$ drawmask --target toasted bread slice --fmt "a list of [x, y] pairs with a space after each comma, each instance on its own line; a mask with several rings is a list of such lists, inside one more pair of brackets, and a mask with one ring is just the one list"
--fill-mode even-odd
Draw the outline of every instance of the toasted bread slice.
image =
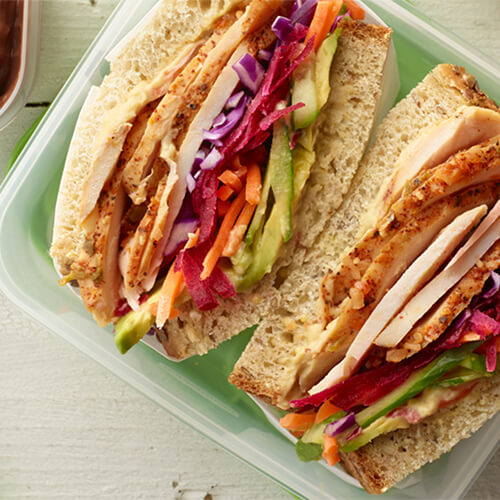
[[320, 281], [324, 275], [335, 263], [343, 252], [354, 243], [358, 236], [360, 218], [374, 198], [382, 182], [391, 172], [402, 151], [425, 128], [451, 116], [462, 105], [472, 105], [498, 109], [493, 101], [486, 97], [479, 89], [476, 80], [462, 69], [448, 64], [443, 64], [436, 67], [413, 91], [392, 110], [378, 129], [377, 138], [364, 159], [355, 177], [351, 188], [339, 210], [331, 215], [323, 231], [317, 238], [314, 246], [306, 255], [300, 269], [289, 269], [282, 279], [279, 289], [279, 301], [270, 304], [256, 332], [237, 363], [229, 379], [235, 385], [279, 407], [287, 408], [290, 400], [303, 394], [303, 390], [297, 382], [302, 378], [314, 379], [314, 374], [302, 371], [306, 361], [311, 359], [322, 349], [324, 335], [328, 335], [323, 329], [321, 314], [317, 308], [320, 292]]
[[500, 376], [482, 379], [466, 397], [455, 404], [442, 409], [435, 414], [408, 428], [395, 431], [379, 437], [355, 452], [344, 453], [340, 454], [342, 464], [347, 471], [358, 480], [369, 493], [380, 494], [386, 491], [396, 483], [426, 464], [435, 460], [448, 451], [460, 441], [467, 438], [500, 410]]

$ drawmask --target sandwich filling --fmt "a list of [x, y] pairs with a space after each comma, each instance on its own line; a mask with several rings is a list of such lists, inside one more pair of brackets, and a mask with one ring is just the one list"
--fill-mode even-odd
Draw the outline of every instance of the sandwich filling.
[[482, 291], [474, 298], [466, 309], [456, 318], [439, 339], [429, 345], [417, 354], [398, 363], [383, 363], [375, 368], [363, 368], [349, 378], [313, 395], [290, 403], [297, 411], [281, 418], [281, 425], [293, 432], [299, 439], [296, 446], [299, 458], [306, 461], [324, 457], [331, 466], [339, 461], [339, 452], [355, 451], [382, 434], [408, 427], [435, 413], [445, 406], [455, 403], [469, 394], [479, 380], [498, 373], [497, 363], [500, 351], [500, 270], [490, 272]]
[[292, 214], [307, 181], [314, 161], [315, 121], [330, 94], [329, 75], [344, 17], [363, 18], [364, 13], [354, 2], [330, 0], [285, 2], [266, 0], [252, 0], [246, 7], [225, 14], [199, 39], [189, 46], [151, 82], [144, 82], [132, 90], [127, 99], [109, 112], [94, 145], [92, 166], [85, 183], [80, 208], [81, 224], [85, 231], [85, 240], [81, 253], [62, 282], [77, 280], [83, 301], [100, 325], [116, 323], [116, 344], [123, 353], [153, 327], [160, 327], [178, 315], [178, 306], [191, 299], [200, 311], [216, 308], [220, 297], [228, 298], [255, 285], [272, 267], [282, 246], [292, 235]]

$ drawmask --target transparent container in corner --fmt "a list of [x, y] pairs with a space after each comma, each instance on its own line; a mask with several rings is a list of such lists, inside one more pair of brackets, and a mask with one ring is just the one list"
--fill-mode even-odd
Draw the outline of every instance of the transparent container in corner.
[[40, 43], [41, 15], [42, 6], [40, 0], [0, 0], [0, 131], [4, 128], [13, 120], [23, 107], [32, 89], [35, 80], [38, 63]]

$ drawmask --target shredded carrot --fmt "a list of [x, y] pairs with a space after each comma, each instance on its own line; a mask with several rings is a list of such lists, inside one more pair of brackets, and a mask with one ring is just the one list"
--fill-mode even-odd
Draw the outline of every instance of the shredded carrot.
[[[161, 289], [158, 302], [156, 318], [156, 325], [161, 328], [168, 319], [172, 319], [178, 316], [179, 312], [174, 306], [175, 299], [181, 294], [185, 286], [184, 278], [182, 272], [174, 270], [176, 260], [174, 260], [170, 267]], [[199, 235], [199, 228], [191, 238], [190, 236], [184, 248], [191, 248], [196, 245]]]
[[500, 336], [497, 336], [499, 337], [495, 337], [497, 338], [495, 339], [497, 352], [500, 352]]
[[231, 187], [227, 185], [222, 185], [218, 190], [218, 198], [223, 201], [227, 201], [234, 192], [234, 191]]
[[244, 166], [241, 162], [241, 160], [240, 155], [237, 155], [233, 158], [232, 163], [236, 170], [243, 168], [244, 168]]
[[234, 191], [239, 192], [243, 189], [243, 184], [239, 178], [234, 172], [230, 170], [226, 170], [219, 176], [219, 180], [224, 184], [232, 188]]
[[289, 413], [280, 419], [280, 425], [284, 428], [293, 432], [304, 432], [312, 426], [314, 422], [315, 417], [314, 413], [303, 413], [299, 414], [293, 413]]
[[236, 254], [245, 234], [256, 207], [257, 206], [246, 202], [235, 224], [230, 233], [226, 244], [223, 250], [222, 256], [226, 257], [230, 257]]
[[318, 3], [305, 40], [306, 44], [314, 36], [314, 51], [317, 51], [319, 47], [327, 36], [332, 25], [335, 19], [339, 13], [343, 3], [343, 0], [320, 0]]
[[253, 205], [257, 205], [260, 201], [262, 187], [262, 183], [260, 167], [256, 164], [252, 164], [248, 169], [246, 187], [246, 201]]
[[242, 166], [233, 171], [243, 183], [244, 182], [246, 178], [248, 169], [247, 168], [246, 166], [242, 165], [240, 165]]
[[174, 304], [175, 298], [179, 295], [184, 284], [183, 272], [174, 270], [175, 264], [175, 260], [171, 265], [166, 277], [163, 283], [158, 303], [156, 319], [156, 323], [159, 328], [163, 327], [163, 326], [167, 320], [177, 317], [180, 312], [174, 308]]
[[227, 213], [231, 205], [231, 202], [227, 200], [223, 201], [219, 200], [217, 204], [217, 212], [219, 216], [220, 217], [224, 217]]
[[339, 462], [338, 447], [338, 443], [335, 437], [329, 436], [323, 433], [323, 452], [322, 456], [330, 466], [333, 466]]
[[236, 199], [232, 202], [231, 206], [225, 216], [220, 227], [214, 243], [208, 252], [203, 262], [203, 270], [200, 276], [202, 280], [208, 278], [212, 272], [221, 256], [230, 234], [232, 228], [245, 203], [245, 191], [241, 190]]
[[357, 4], [354, 0], [343, 0], [349, 12], [351, 17], [356, 20], [363, 20], [365, 17], [365, 13], [364, 9]]
[[233, 160], [232, 165], [233, 163], [234, 170], [233, 170], [235, 174], [239, 177], [242, 182], [247, 174], [247, 167], [241, 163], [241, 160], [239, 155], [237, 155]]
[[330, 400], [326, 400], [321, 406], [316, 414], [315, 424], [316, 423], [324, 422], [323, 421], [336, 413], [337, 413], [343, 410], [330, 402]]

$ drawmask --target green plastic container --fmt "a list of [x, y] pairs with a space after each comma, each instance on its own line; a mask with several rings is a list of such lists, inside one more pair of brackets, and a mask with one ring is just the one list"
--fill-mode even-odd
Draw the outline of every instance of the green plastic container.
[[[180, 363], [172, 363], [145, 344], [138, 345], [125, 356], [120, 355], [115, 347], [111, 329], [101, 330], [87, 313], [79, 300], [67, 287], [61, 288], [48, 254], [56, 195], [66, 152], [79, 111], [91, 85], [99, 84], [109, 67], [103, 57], [154, 5], [154, 0], [123, 0], [108, 21], [50, 108], [6, 179], [0, 194], [0, 286], [6, 295], [29, 314], [187, 424], [277, 482], [299, 497], [316, 498], [369, 498], [367, 494], [351, 481], [344, 480], [341, 473], [315, 463], [303, 464], [296, 458], [293, 444], [271, 425], [259, 407], [245, 394], [229, 384], [226, 379], [249, 337], [248, 331], [203, 357], [195, 357]], [[401, 83], [399, 98], [403, 96], [422, 79], [431, 68], [442, 61], [460, 64], [477, 77], [482, 88], [493, 98], [500, 101], [500, 70], [494, 63], [426, 19], [404, 1], [365, 1], [393, 29]], [[432, 498], [454, 498], [462, 496], [500, 443], [500, 416], [497, 416], [470, 439], [462, 442], [450, 453], [422, 469], [419, 483], [400, 489], [393, 489], [384, 496], [401, 499]]]

